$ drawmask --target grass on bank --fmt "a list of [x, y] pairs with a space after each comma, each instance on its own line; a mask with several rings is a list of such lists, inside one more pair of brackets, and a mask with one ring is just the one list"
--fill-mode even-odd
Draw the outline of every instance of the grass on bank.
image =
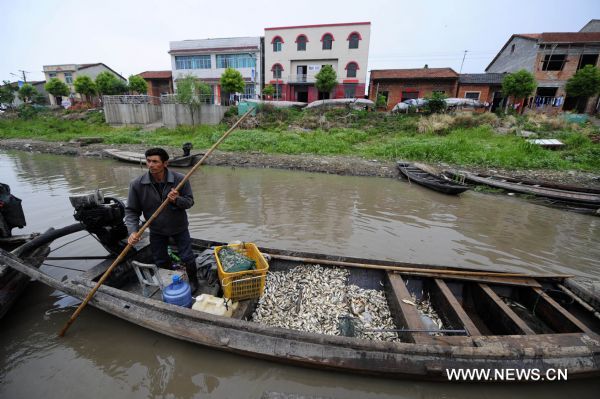
[[[511, 169], [534, 169], [541, 168], [557, 170], [577, 169], [585, 171], [600, 172], [600, 145], [593, 143], [590, 137], [598, 134], [598, 129], [590, 126], [583, 127], [566, 124], [560, 120], [543, 117], [513, 117], [499, 118], [492, 114], [474, 115], [469, 114], [420, 116], [410, 115], [393, 115], [343, 110], [315, 113], [290, 110], [275, 111], [261, 113], [222, 143], [219, 149], [225, 151], [250, 151], [287, 154], [350, 155], [382, 160], [402, 159], [425, 162], [443, 162], [458, 165], [492, 167]], [[226, 124], [215, 126], [181, 126], [174, 129], [161, 128], [149, 133], [135, 127], [113, 128], [102, 122], [101, 114], [88, 113], [82, 120], [64, 119], [65, 115], [42, 113], [28, 119], [14, 118], [0, 118], [0, 139], [25, 138], [53, 141], [66, 141], [82, 137], [102, 137], [107, 144], [141, 144], [149, 146], [167, 146], [180, 148], [183, 143], [192, 142], [195, 149], [208, 148], [218, 140], [227, 128]], [[515, 135], [514, 130], [527, 128], [538, 132], [540, 138], [550, 135], [564, 142], [566, 148], [556, 151], [546, 150]], [[507, 133], [499, 134], [494, 131], [503, 127]]]

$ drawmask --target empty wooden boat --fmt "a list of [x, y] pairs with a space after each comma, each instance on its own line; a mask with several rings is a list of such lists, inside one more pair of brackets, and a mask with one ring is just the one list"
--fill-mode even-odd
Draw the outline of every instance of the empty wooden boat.
[[[141, 164], [145, 164], [146, 160], [144, 154], [129, 151], [125, 151], [117, 149], [112, 149], [104, 149], [105, 153], [118, 160], [131, 163]], [[202, 153], [198, 153], [185, 156], [176, 157], [169, 159], [169, 166], [178, 167], [189, 167], [193, 165], [197, 161], [198, 161], [203, 154]]]
[[452, 181], [425, 171], [413, 164], [407, 162], [397, 161], [397, 166], [401, 174], [407, 178], [409, 182], [414, 182], [423, 186], [442, 193], [452, 195], [457, 195], [469, 189], [466, 185], [457, 183]]

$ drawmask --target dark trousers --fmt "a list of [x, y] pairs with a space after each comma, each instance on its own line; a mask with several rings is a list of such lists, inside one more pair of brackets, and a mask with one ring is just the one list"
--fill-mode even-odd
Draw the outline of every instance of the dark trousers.
[[172, 262], [168, 254], [169, 237], [172, 237], [177, 245], [178, 255], [181, 261], [189, 265], [193, 264], [195, 260], [195, 256], [192, 251], [189, 231], [187, 229], [182, 232], [171, 236], [162, 235], [150, 232], [150, 244], [154, 260], [156, 265], [161, 268], [170, 268]]

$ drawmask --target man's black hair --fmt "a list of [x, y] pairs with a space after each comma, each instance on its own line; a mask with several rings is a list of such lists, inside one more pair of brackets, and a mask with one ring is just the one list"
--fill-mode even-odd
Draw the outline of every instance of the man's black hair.
[[165, 161], [169, 160], [169, 156], [167, 152], [162, 148], [150, 148], [145, 152], [145, 156], [146, 158], [150, 156], [158, 155], [161, 159], [162, 162], [167, 162]]

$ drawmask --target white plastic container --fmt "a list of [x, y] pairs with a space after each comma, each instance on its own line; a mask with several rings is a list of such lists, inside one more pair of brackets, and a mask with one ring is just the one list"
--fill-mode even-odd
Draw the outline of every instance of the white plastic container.
[[193, 304], [192, 309], [204, 312], [211, 314], [220, 316], [231, 317], [233, 312], [237, 309], [239, 302], [234, 302], [228, 301], [226, 306], [224, 298], [217, 297], [210, 295], [206, 294], [202, 294], [196, 298], [196, 302]]

